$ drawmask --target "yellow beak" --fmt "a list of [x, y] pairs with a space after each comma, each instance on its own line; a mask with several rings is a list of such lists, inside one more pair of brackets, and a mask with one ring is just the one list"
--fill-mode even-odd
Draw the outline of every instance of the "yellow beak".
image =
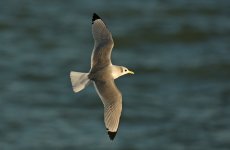
[[130, 74], [134, 74], [134, 72], [129, 70], [128, 73]]

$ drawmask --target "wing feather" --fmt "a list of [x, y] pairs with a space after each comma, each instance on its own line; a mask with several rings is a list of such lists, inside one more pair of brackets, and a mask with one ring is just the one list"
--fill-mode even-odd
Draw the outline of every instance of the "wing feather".
[[115, 137], [119, 124], [119, 122], [122, 110], [122, 96], [120, 92], [116, 86], [114, 82], [114, 80], [106, 81], [97, 81], [97, 79], [94, 83], [96, 90], [104, 105], [104, 119], [105, 125], [107, 129], [111, 139], [112, 139]]
[[111, 52], [114, 44], [113, 41], [112, 36], [110, 32], [107, 28], [103, 21], [102, 21], [100, 17], [95, 14], [93, 14], [92, 25], [92, 32], [94, 40], [94, 48], [91, 57], [91, 69], [94, 65], [99, 64], [110, 64], [111, 62]]

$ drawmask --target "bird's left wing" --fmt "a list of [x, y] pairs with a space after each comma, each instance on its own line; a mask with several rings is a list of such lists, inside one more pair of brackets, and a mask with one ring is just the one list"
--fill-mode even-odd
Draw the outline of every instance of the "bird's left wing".
[[102, 20], [98, 15], [94, 13], [93, 15], [92, 22], [92, 32], [94, 40], [94, 48], [91, 57], [91, 68], [95, 65], [102, 65], [110, 64], [111, 62], [111, 52], [114, 44], [111, 33], [110, 32]]

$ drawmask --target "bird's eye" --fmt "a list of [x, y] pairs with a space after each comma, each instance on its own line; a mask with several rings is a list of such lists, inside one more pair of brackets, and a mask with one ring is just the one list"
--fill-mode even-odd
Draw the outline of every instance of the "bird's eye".
[[127, 72], [127, 69], [125, 69], [125, 72]]

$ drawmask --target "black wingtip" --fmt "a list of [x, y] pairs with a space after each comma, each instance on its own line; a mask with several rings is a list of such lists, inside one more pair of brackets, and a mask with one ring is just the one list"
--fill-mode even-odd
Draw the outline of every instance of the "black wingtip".
[[95, 13], [93, 13], [92, 22], [92, 24], [95, 20], [100, 19], [102, 19]]
[[117, 132], [112, 132], [108, 131], [108, 134], [111, 140], [113, 140], [115, 137]]

